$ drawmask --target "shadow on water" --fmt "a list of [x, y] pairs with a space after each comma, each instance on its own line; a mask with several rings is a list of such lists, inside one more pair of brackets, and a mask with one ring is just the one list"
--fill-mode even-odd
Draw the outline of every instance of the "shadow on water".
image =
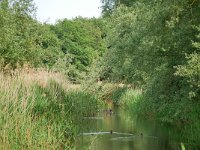
[[94, 150], [181, 150], [181, 142], [177, 142], [170, 138], [169, 133], [177, 134], [171, 128], [167, 127], [155, 122], [149, 121], [142, 119], [137, 119], [130, 116], [128, 112], [115, 107], [113, 115], [108, 115], [104, 112], [98, 114], [100, 115], [93, 117], [87, 117], [83, 118], [82, 123], [82, 127], [81, 132], [77, 140], [76, 145], [78, 150], [89, 150], [87, 149]]

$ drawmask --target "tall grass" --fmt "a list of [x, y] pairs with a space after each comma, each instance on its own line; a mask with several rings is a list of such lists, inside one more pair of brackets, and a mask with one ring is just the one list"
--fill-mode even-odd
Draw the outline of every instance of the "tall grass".
[[122, 105], [125, 109], [130, 111], [130, 113], [136, 115], [141, 115], [139, 114], [146, 112], [144, 111], [145, 107], [143, 105], [143, 99], [144, 101], [143, 97], [142, 90], [138, 89], [134, 89], [130, 88], [131, 89], [127, 89], [122, 95], [120, 99], [120, 105]]
[[17, 73], [13, 76], [7, 76], [0, 72], [0, 149], [10, 150], [11, 149], [74, 149], [73, 143], [79, 128], [82, 116], [92, 115], [98, 108], [98, 99], [85, 92], [80, 90], [80, 87], [75, 86], [75, 87], [65, 80], [60, 74], [43, 71], [28, 72], [23, 72]]
[[[199, 102], [189, 101], [184, 100], [169, 102], [162, 105], [156, 108], [155, 104], [151, 103], [145, 95], [141, 90], [131, 89], [131, 88], [124, 91], [124, 92], [120, 97], [119, 101], [121, 106], [123, 106], [125, 109], [131, 111], [129, 112], [135, 116], [136, 116], [153, 120], [157, 120], [157, 121], [172, 125], [175, 127], [179, 134], [177, 135], [174, 133], [170, 134], [170, 138], [179, 141], [183, 142], [181, 146], [182, 149], [193, 149], [195, 150], [200, 149], [200, 134], [199, 136], [200, 130], [200, 119], [199, 115], [200, 113], [200, 109], [199, 111], [200, 106]], [[159, 102], [157, 105], [160, 104]]]

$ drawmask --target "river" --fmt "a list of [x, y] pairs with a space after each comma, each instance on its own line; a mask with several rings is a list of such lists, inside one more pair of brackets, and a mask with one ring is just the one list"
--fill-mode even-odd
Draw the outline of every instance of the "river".
[[[118, 108], [115, 108], [112, 114], [105, 112], [100, 112], [97, 116], [93, 117], [87, 117], [83, 118], [82, 123], [82, 128], [77, 141], [76, 140], [76, 145], [78, 150], [179, 150], [184, 149], [184, 144], [179, 141], [174, 140], [173, 135], [174, 133], [174, 138], [178, 133], [173, 128], [166, 125], [163, 125], [154, 121], [147, 121], [147, 120], [130, 116], [128, 112]], [[181, 147], [182, 144], [182, 149]]]

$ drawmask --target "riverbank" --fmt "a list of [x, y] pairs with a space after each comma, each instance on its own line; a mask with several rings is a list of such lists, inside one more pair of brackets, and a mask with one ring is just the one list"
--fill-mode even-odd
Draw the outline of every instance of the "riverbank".
[[167, 125], [172, 126], [176, 129], [179, 134], [180, 135], [171, 135], [172, 137], [171, 138], [175, 140], [180, 140], [180, 136], [182, 141], [181, 142], [185, 143], [186, 149], [199, 149], [200, 144], [200, 138], [199, 133], [200, 129], [199, 125], [200, 121], [199, 115], [200, 117], [199, 106], [200, 104], [197, 102], [186, 100], [184, 99], [180, 101], [174, 101], [172, 100], [164, 104], [160, 101], [160, 102], [156, 100], [153, 101], [148, 99], [145, 92], [140, 89], [129, 88], [125, 87], [121, 87], [114, 90], [111, 95], [109, 96], [113, 98], [113, 102], [126, 110], [128, 110], [130, 114], [136, 117], [148, 119], [147, 120], [157, 121], [163, 124]]
[[19, 72], [15, 72], [11, 75], [0, 73], [0, 112], [0, 149], [74, 149], [74, 140], [79, 131], [80, 123], [83, 116], [89, 116], [94, 114], [98, 109], [100, 102], [96, 97], [88, 92], [81, 89], [80, 85], [73, 85], [61, 74], [53, 72], [49, 72], [44, 70], [31, 70], [24, 70]]
[[[198, 109], [199, 107], [198, 103], [193, 103], [188, 101], [184, 101], [167, 103], [159, 106], [160, 102], [154, 103], [150, 103], [145, 96], [145, 92], [140, 89], [136, 89], [129, 85], [105, 83], [96, 83], [82, 86], [82, 85], [71, 84], [66, 77], [59, 73], [42, 70], [27, 70], [22, 70], [6, 76], [2, 71], [0, 74], [0, 110], [0, 126], [2, 130], [0, 130], [0, 149], [75, 149], [75, 141], [82, 127], [82, 119], [85, 117], [95, 116], [98, 110], [103, 108], [105, 103], [107, 104], [106, 109], [110, 110], [115, 105], [122, 107], [129, 112], [130, 115], [157, 121], [174, 126], [180, 134], [176, 135], [170, 134], [172, 139], [177, 140], [181, 137], [181, 141], [187, 149], [198, 149], [200, 138], [198, 134], [200, 129], [198, 119], [199, 113]], [[179, 112], [178, 114], [174, 112]]]

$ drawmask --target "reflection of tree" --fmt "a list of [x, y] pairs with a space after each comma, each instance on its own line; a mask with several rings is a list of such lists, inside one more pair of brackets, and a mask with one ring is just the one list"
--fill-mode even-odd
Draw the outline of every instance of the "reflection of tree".
[[[106, 149], [113, 150], [133, 150], [131, 149], [138, 150], [171, 150], [176, 149], [178, 145], [177, 142], [171, 142], [174, 140], [170, 136], [175, 133], [173, 130], [166, 126], [162, 126], [154, 121], [148, 121], [142, 118], [138, 118], [130, 115], [130, 112], [119, 109], [114, 109], [115, 114], [112, 116], [106, 116], [102, 119], [85, 119], [83, 122], [83, 131], [88, 132], [108, 132], [113, 129], [113, 134], [102, 134], [97, 136], [93, 135], [94, 136], [88, 136], [83, 138], [87, 144], [90, 145], [91, 150], [108, 150]], [[129, 136], [125, 134], [115, 134], [115, 132], [127, 133], [131, 133], [133, 134], [132, 138], [126, 138]], [[172, 133], [168, 136], [166, 133]]]

